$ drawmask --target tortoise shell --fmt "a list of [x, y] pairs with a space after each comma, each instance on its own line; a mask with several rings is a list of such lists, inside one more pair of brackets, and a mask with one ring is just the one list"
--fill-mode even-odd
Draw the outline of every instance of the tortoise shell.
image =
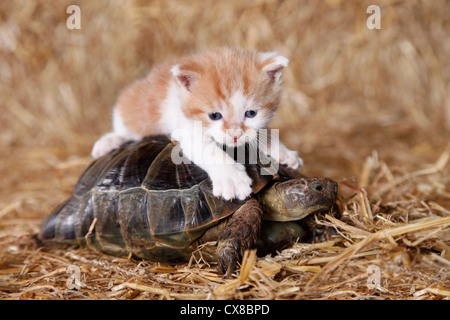
[[[84, 245], [111, 255], [132, 255], [143, 259], [172, 261], [189, 258], [193, 249], [190, 245], [207, 230], [229, 216], [242, 205], [243, 201], [236, 200], [228, 201], [213, 196], [211, 181], [206, 172], [194, 164], [184, 161], [178, 164], [171, 160], [175, 145], [167, 136], [149, 136], [137, 142], [130, 142], [91, 163], [81, 176], [68, 200], [55, 210], [44, 222], [41, 228], [40, 239], [46, 242], [66, 243]], [[262, 164], [246, 164], [247, 172], [253, 181], [252, 187], [255, 193], [262, 189], [267, 183], [275, 179], [273, 175], [261, 175]]]

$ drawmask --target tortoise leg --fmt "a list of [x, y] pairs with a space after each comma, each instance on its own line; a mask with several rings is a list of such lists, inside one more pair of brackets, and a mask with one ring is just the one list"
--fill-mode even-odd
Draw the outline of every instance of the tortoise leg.
[[227, 225], [218, 238], [218, 263], [221, 270], [227, 277], [234, 271], [237, 262], [241, 260], [245, 250], [254, 248], [256, 242], [260, 235], [262, 222], [262, 209], [259, 203], [256, 199], [252, 198], [243, 204], [230, 218]]
[[258, 256], [264, 256], [270, 254], [288, 247], [298, 240], [302, 238], [305, 234], [305, 230], [298, 222], [294, 221], [281, 222], [279, 221], [264, 221], [262, 226], [261, 235], [256, 243], [257, 252]]
[[337, 235], [334, 227], [328, 226], [320, 225], [316, 223], [316, 218], [322, 218], [327, 213], [338, 219], [342, 217], [339, 208], [336, 203], [329, 212], [321, 212], [309, 215], [299, 222], [305, 230], [305, 234], [301, 241], [305, 242], [310, 243], [315, 243], [324, 242], [331, 239]]

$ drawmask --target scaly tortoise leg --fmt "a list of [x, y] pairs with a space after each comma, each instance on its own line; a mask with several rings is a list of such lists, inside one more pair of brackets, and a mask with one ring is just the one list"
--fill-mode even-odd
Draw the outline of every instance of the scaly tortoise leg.
[[226, 276], [230, 276], [236, 267], [236, 263], [242, 259], [245, 250], [254, 248], [256, 242], [260, 235], [262, 223], [262, 209], [259, 203], [256, 199], [252, 198], [243, 204], [231, 217], [227, 225], [218, 238], [218, 263], [221, 270]]

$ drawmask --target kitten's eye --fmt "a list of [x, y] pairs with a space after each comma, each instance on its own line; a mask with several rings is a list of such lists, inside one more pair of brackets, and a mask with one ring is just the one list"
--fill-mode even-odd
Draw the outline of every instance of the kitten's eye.
[[257, 111], [253, 110], [249, 110], [245, 112], [245, 116], [249, 118], [252, 118], [256, 116], [257, 115]]
[[213, 112], [215, 113], [210, 113], [209, 115], [210, 119], [215, 121], [218, 120], [222, 119], [222, 114], [217, 112]]

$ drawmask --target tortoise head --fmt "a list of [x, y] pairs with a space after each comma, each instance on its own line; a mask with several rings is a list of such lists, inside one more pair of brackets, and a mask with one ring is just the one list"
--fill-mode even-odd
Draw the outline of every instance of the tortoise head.
[[321, 178], [302, 178], [276, 182], [261, 193], [260, 201], [263, 206], [264, 212], [263, 219], [275, 221], [288, 221], [299, 220], [314, 212], [329, 210], [337, 200], [337, 183], [329, 178], [319, 177]]

